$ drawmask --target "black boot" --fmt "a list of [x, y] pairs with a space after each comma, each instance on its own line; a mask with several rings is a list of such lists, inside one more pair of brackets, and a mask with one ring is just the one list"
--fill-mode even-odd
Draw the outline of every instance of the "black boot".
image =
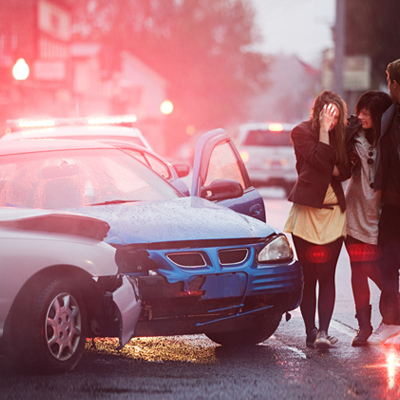
[[371, 304], [361, 309], [356, 310], [356, 317], [359, 323], [359, 329], [357, 333], [352, 342], [352, 346], [363, 346], [367, 345], [367, 341], [369, 337], [372, 333], [373, 329], [371, 325]]

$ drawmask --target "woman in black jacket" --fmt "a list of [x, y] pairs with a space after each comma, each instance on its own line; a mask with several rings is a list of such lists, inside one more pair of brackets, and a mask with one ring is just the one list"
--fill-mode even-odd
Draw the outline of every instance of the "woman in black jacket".
[[[328, 335], [329, 326], [333, 312], [335, 299], [335, 274], [336, 266], [346, 232], [345, 198], [341, 182], [349, 178], [350, 174], [345, 145], [347, 106], [339, 95], [330, 91], [324, 91], [315, 99], [310, 120], [301, 123], [292, 130], [291, 137], [294, 147], [298, 177], [288, 199], [293, 203], [284, 231], [291, 232], [299, 261], [302, 265], [304, 277], [303, 296], [300, 307], [306, 330], [306, 343], [307, 347], [330, 348], [338, 339]], [[315, 317], [317, 305], [316, 290], [317, 281], [319, 290], [318, 295], [318, 310], [319, 330], [316, 326]]]

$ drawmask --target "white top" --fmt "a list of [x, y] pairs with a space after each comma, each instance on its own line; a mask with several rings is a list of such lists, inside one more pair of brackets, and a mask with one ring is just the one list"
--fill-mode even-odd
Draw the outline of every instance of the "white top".
[[[374, 174], [376, 154], [376, 148], [373, 148], [366, 139], [362, 129], [356, 135], [355, 149], [360, 158], [361, 166], [360, 175], [356, 178], [352, 176], [347, 185], [345, 193], [347, 208], [347, 234], [352, 237], [365, 243], [377, 245], [378, 227], [380, 208], [381, 191], [375, 192], [371, 186], [374, 180]], [[368, 165], [368, 159], [372, 159], [373, 163]], [[368, 155], [372, 152], [372, 156]]]

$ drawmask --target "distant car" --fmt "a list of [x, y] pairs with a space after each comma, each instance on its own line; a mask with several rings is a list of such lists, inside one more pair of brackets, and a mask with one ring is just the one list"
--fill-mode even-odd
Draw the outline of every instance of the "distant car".
[[43, 209], [55, 209], [78, 213], [105, 221], [111, 226], [104, 241], [116, 249], [116, 260], [120, 273], [138, 280], [142, 306], [141, 314], [135, 328], [135, 336], [174, 335], [204, 333], [216, 342], [224, 345], [253, 344], [263, 341], [275, 332], [284, 313], [297, 307], [300, 302], [303, 284], [301, 266], [294, 258], [292, 250], [285, 235], [267, 224], [263, 199], [251, 184], [243, 163], [229, 135], [222, 128], [201, 136], [196, 149], [190, 198], [184, 195], [152, 170], [121, 149], [110, 144], [88, 141], [58, 140], [6, 141], [0, 147], [0, 206], [28, 207]]
[[248, 171], [251, 182], [255, 186], [278, 186], [283, 188], [288, 195], [296, 180], [297, 174], [295, 167], [296, 162], [293, 147], [290, 140], [290, 132], [294, 128], [295, 124], [279, 123], [247, 123], [239, 126], [238, 133], [235, 142]]
[[143, 162], [185, 194], [189, 195], [189, 190], [186, 184], [180, 179], [188, 175], [190, 171], [190, 165], [183, 163], [171, 163], [155, 153], [138, 128], [124, 126], [134, 117], [124, 116], [116, 116], [107, 118], [71, 118], [39, 120], [8, 120], [7, 123], [9, 132], [0, 139], [5, 141], [14, 140], [21, 141], [41, 139], [61, 139], [84, 140], [96, 140], [122, 147], [136, 158]]
[[0, 349], [19, 361], [24, 367], [36, 372], [64, 372], [72, 370], [80, 360], [87, 338], [101, 336], [115, 336], [120, 338], [120, 346], [125, 345], [130, 339], [141, 310], [137, 284], [134, 280], [118, 274], [118, 268], [115, 262], [115, 249], [102, 241], [109, 229], [109, 225], [103, 221], [85, 216], [51, 211], [8, 208], [0, 208]]

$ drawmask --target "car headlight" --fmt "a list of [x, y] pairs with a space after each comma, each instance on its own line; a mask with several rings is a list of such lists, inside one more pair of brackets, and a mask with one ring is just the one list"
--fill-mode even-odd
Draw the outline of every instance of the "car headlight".
[[281, 261], [293, 258], [294, 254], [290, 244], [286, 236], [282, 234], [276, 237], [271, 241], [266, 244], [258, 254], [258, 262], [262, 262]]

